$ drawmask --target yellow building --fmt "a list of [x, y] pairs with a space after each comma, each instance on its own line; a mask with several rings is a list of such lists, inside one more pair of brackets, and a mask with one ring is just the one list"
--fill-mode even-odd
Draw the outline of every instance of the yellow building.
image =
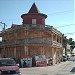
[[47, 58], [53, 58], [53, 62], [54, 64], [59, 62], [60, 60], [58, 59], [62, 58], [63, 53], [62, 46], [62, 33], [56, 29], [52, 26], [48, 25], [45, 25], [45, 20], [47, 17], [47, 15], [39, 12], [39, 11], [36, 5], [35, 4], [34, 2], [28, 13], [21, 15], [21, 17], [23, 20], [22, 25], [20, 25], [12, 24], [11, 28], [6, 29], [6, 30], [1, 32], [0, 36], [4, 37], [3, 38], [2, 44], [0, 45], [1, 47], [1, 57], [5, 56], [7, 57], [11, 57], [20, 58], [18, 57], [29, 55], [29, 56], [42, 55], [46, 55]]

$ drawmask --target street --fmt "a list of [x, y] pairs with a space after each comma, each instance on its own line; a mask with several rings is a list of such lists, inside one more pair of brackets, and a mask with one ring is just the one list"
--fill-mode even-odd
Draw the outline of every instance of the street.
[[20, 68], [20, 70], [22, 74], [23, 75], [75, 75], [75, 57], [71, 57], [71, 59], [70, 60], [65, 62], [61, 62], [60, 64], [56, 64], [52, 66], [36, 67], [26, 68]]

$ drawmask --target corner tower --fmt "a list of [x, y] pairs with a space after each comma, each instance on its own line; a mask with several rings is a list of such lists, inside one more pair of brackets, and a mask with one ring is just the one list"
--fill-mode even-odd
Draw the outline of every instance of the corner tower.
[[39, 12], [39, 11], [35, 3], [34, 2], [28, 13], [24, 14], [21, 15], [21, 17], [23, 20], [23, 25], [28, 24], [35, 24], [39, 25], [40, 24], [44, 26], [45, 26], [45, 20], [47, 17], [47, 15]]

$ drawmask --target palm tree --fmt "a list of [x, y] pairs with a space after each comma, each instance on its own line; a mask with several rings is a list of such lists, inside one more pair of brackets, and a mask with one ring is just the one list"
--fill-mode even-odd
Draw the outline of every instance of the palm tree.
[[68, 40], [66, 35], [65, 37], [63, 33], [63, 35], [62, 38], [63, 36], [62, 43], [62, 44], [65, 49], [65, 55], [67, 55], [67, 46]]

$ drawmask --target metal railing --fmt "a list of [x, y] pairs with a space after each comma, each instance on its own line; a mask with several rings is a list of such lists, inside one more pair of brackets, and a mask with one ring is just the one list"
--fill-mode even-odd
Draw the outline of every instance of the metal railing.
[[13, 45], [36, 45], [40, 46], [45, 45], [52, 45], [52, 42], [50, 41], [44, 41], [41, 39], [34, 38], [36, 39], [32, 38], [28, 38], [24, 39], [20, 39], [14, 40], [10, 40], [4, 43], [5, 45], [6, 46], [11, 45], [15, 46]]
[[[25, 45], [30, 46], [30, 45], [43, 46], [45, 45], [58, 47], [62, 47], [61, 43], [59, 43], [55, 41], [50, 41], [52, 40], [48, 41], [43, 41], [40, 39], [41, 40], [35, 39], [34, 41], [34, 38], [30, 38], [32, 39], [23, 39], [15, 40], [11, 40], [6, 42], [5, 45], [6, 46], [13, 45], [11, 46], [18, 45]], [[2, 46], [2, 43], [1, 44]]]

